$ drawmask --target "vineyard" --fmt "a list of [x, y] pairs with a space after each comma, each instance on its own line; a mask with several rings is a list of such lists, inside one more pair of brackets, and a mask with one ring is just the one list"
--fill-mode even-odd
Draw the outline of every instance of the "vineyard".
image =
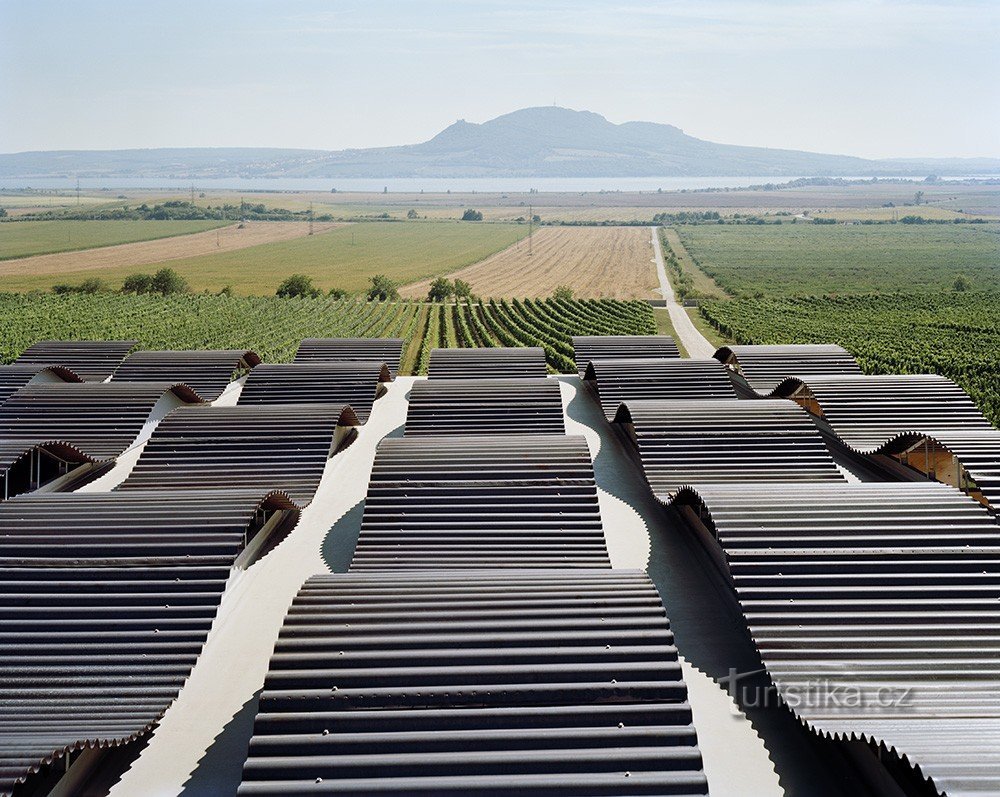
[[1000, 423], [1000, 293], [908, 294], [840, 297], [797, 297], [706, 302], [702, 306], [702, 314], [723, 333], [741, 343], [760, 344], [799, 343], [839, 343], [853, 353], [867, 373], [940, 373], [953, 379], [970, 393], [984, 413], [995, 423]]
[[300, 339], [307, 337], [399, 337], [414, 344], [405, 348], [414, 353], [410, 363], [404, 360], [404, 372], [426, 373], [431, 348], [543, 345], [549, 366], [556, 372], [575, 372], [571, 339], [572, 335], [629, 334], [654, 334], [655, 322], [650, 306], [641, 301], [542, 299], [506, 300], [428, 306], [417, 302], [364, 302], [351, 299], [298, 299], [203, 295], [156, 296], [111, 294], [0, 294], [0, 361], [9, 362], [32, 343], [45, 339], [135, 339], [143, 349], [253, 349], [269, 362], [291, 361]]

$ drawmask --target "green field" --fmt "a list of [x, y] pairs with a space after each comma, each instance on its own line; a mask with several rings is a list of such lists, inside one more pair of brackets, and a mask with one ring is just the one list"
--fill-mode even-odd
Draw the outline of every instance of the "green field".
[[[0, 260], [4, 260], [34, 255], [87, 249], [175, 236], [198, 232], [223, 226], [224, 222], [214, 221], [38, 221], [34, 222], [0, 222]], [[57, 277], [51, 281], [62, 281]]]
[[[512, 244], [528, 234], [525, 225], [464, 223], [395, 222], [355, 224], [292, 240], [269, 243], [234, 251], [172, 260], [167, 264], [182, 275], [195, 291], [216, 291], [228, 285], [237, 293], [248, 295], [271, 295], [286, 276], [301, 272], [312, 277], [316, 286], [324, 290], [336, 287], [353, 293], [366, 290], [372, 275], [382, 273], [401, 284], [448, 273], [478, 261]], [[3, 280], [7, 290], [47, 289], [54, 283], [78, 283], [89, 277], [100, 277], [117, 288], [126, 276], [137, 271], [155, 271], [155, 267], [125, 267]], [[118, 222], [93, 222], [112, 225]]]
[[974, 289], [989, 289], [1000, 283], [1000, 225], [820, 225], [802, 222], [778, 225], [698, 225], [678, 227], [681, 240], [700, 268], [733, 296], [782, 296], [904, 291], [950, 291], [958, 274], [965, 274]]
[[1000, 293], [958, 293], [951, 292], [938, 294], [889, 294], [845, 297], [753, 298], [704, 303], [700, 312], [724, 333], [741, 343], [762, 344], [801, 343], [839, 343], [855, 355], [867, 373], [938, 373], [950, 377], [963, 386], [994, 423], [1000, 423]]

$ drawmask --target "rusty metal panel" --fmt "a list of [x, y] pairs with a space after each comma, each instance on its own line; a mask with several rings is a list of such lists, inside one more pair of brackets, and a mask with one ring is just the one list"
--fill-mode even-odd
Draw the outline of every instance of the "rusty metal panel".
[[723, 347], [717, 350], [714, 357], [732, 368], [738, 376], [737, 383], [744, 387], [746, 395], [763, 395], [772, 391], [786, 378], [818, 375], [861, 374], [861, 368], [853, 356], [838, 344], [794, 344], [790, 345], [735, 345]]
[[560, 383], [552, 378], [531, 379], [460, 379], [418, 380], [412, 385], [406, 421], [405, 435], [446, 434], [564, 434], [565, 430]]
[[6, 402], [13, 394], [30, 383], [49, 381], [79, 382], [84, 381], [70, 369], [60, 366], [30, 365], [16, 363], [9, 365], [0, 365], [0, 404]]
[[632, 359], [594, 360], [587, 365], [585, 379], [596, 391], [606, 418], [613, 422], [621, 403], [642, 400], [689, 399], [709, 400], [737, 398], [727, 369], [715, 359], [636, 358]]
[[588, 363], [594, 360], [665, 358], [680, 358], [680, 352], [672, 336], [656, 335], [607, 335], [605, 336], [573, 336], [572, 341], [574, 349], [576, 366], [580, 377], [584, 377]]
[[169, 490], [226, 488], [235, 485], [260, 491], [279, 490], [286, 492], [301, 506], [312, 500], [336, 441], [337, 426], [355, 426], [358, 420], [349, 406], [306, 404], [222, 407], [193, 407], [176, 409], [159, 423], [130, 474], [118, 489]]
[[377, 449], [368, 490], [358, 543], [350, 570], [368, 570], [495, 568], [609, 567], [592, 463], [585, 437], [535, 434], [487, 436], [425, 436], [382, 440]]
[[130, 351], [137, 345], [137, 341], [41, 341], [29, 347], [17, 358], [16, 363], [28, 365], [56, 365], [69, 368], [84, 380], [90, 382], [101, 382], [107, 379]]
[[195, 350], [191, 351], [138, 351], [125, 358], [112, 377], [116, 382], [133, 381], [166, 381], [186, 384], [207, 401], [213, 401], [221, 395], [235, 375], [238, 376], [262, 362], [260, 357], [252, 350]]
[[239, 398], [238, 405], [309, 404], [327, 404], [350, 405], [363, 425], [367, 421], [375, 401], [385, 388], [382, 383], [392, 381], [388, 366], [381, 362], [370, 361], [316, 362], [283, 364], [265, 364], [257, 366], [248, 376]]
[[540, 347], [512, 347], [508, 348], [435, 348], [431, 352], [428, 374], [428, 379], [486, 379], [544, 378], [547, 374], [547, 369], [544, 350]]
[[229, 491], [187, 494], [158, 491], [150, 493], [31, 494], [0, 504], [0, 667], [0, 793], [9, 794], [16, 785], [47, 764], [85, 748], [120, 745], [149, 732], [173, 701], [193, 667], [211, 626], [235, 557], [269, 512], [282, 511], [298, 515], [286, 497]]
[[707, 788], [674, 642], [659, 596], [646, 575], [638, 570], [438, 571], [326, 575], [309, 578], [292, 605], [272, 657], [239, 790], [240, 795], [374, 794], [562, 795], [706, 794]]
[[0, 440], [14, 440], [35, 443], [58, 440], [72, 444], [93, 458], [104, 459], [116, 457], [129, 447], [138, 436], [158, 403], [171, 392], [179, 401], [196, 403], [202, 400], [186, 385], [172, 385], [168, 383], [119, 382], [87, 383], [50, 383], [28, 384], [8, 399], [0, 408]]
[[817, 732], [836, 738], [864, 738], [892, 749], [944, 794], [1000, 793], [1000, 605], [1000, 555], [995, 518], [951, 486], [929, 483], [695, 485], [678, 499], [695, 503], [719, 542], [750, 633], [779, 692], [801, 720]]
[[404, 340], [397, 338], [306, 338], [301, 341], [294, 359], [296, 363], [320, 361], [371, 361], [385, 363], [388, 367], [393, 378], [398, 374]]
[[660, 401], [629, 401], [620, 406], [615, 420], [628, 428], [636, 445], [643, 472], [653, 492], [660, 501], [668, 503], [684, 484], [820, 481], [845, 481], [811, 417], [793, 401], [769, 400], [748, 401], [735, 399], [711, 401], [674, 400]]

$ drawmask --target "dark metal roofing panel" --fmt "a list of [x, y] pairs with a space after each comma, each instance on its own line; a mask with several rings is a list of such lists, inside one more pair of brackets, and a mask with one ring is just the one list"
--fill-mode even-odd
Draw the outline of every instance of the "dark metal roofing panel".
[[374, 794], [557, 795], [706, 794], [707, 788], [673, 638], [659, 596], [645, 574], [636, 570], [563, 570], [543, 571], [441, 571], [324, 575], [309, 579], [291, 606], [270, 664], [239, 791], [240, 795]]
[[793, 345], [735, 345], [723, 347], [717, 350], [714, 357], [734, 369], [744, 379], [751, 390], [759, 394], [767, 394], [788, 377], [803, 377], [815, 375], [861, 374], [861, 368], [852, 355], [839, 345], [831, 344], [797, 344]]
[[534, 434], [489, 436], [424, 436], [383, 440], [376, 451], [360, 532], [351, 570], [401, 570], [495, 568], [610, 567], [600, 516], [594, 472], [585, 437]]
[[672, 336], [656, 335], [609, 335], [605, 336], [573, 336], [572, 340], [579, 377], [584, 377], [588, 363], [593, 360], [652, 358], [680, 358], [680, 352]]
[[306, 338], [301, 341], [294, 359], [295, 363], [318, 361], [372, 361], [385, 363], [389, 368], [393, 379], [398, 373], [404, 341], [398, 338]]
[[965, 391], [946, 377], [932, 374], [903, 375], [820, 376], [786, 380], [775, 390], [776, 394], [793, 398], [824, 419], [843, 442], [860, 453], [872, 453], [899, 434], [951, 430], [960, 432], [971, 431], [985, 431], [993, 429]]
[[247, 377], [238, 401], [238, 405], [305, 404], [346, 404], [351, 406], [361, 423], [367, 422], [375, 400], [384, 389], [381, 384], [391, 380], [389, 369], [384, 363], [373, 361], [349, 361], [345, 362], [319, 362], [259, 365]]
[[605, 415], [610, 422], [614, 419], [621, 403], [637, 400], [688, 399], [708, 400], [737, 398], [727, 369], [715, 359], [636, 358], [632, 359], [594, 360], [588, 364], [585, 377], [595, 387]]
[[114, 373], [113, 381], [167, 381], [187, 384], [203, 398], [212, 402], [219, 397], [230, 383], [234, 375], [252, 368], [261, 362], [260, 356], [250, 350], [195, 350], [191, 351], [138, 351], [128, 356]]
[[417, 380], [411, 388], [405, 431], [406, 435], [445, 434], [564, 434], [565, 428], [560, 383], [555, 378], [523, 379]]
[[15, 363], [10, 365], [0, 365], [0, 404], [4, 403], [15, 393], [28, 384], [49, 381], [79, 382], [83, 381], [76, 373], [69, 369], [61, 366], [32, 365]]
[[90, 382], [101, 382], [108, 378], [129, 352], [137, 345], [137, 341], [41, 341], [29, 347], [16, 360], [16, 364], [43, 365], [58, 365], [71, 369], [84, 380]]
[[202, 401], [188, 386], [163, 383], [127, 382], [89, 383], [49, 383], [29, 384], [12, 396], [0, 409], [0, 439], [37, 442], [59, 440], [70, 443], [95, 458], [104, 459], [118, 456], [137, 438], [158, 402], [171, 392], [180, 400], [193, 403]]
[[50, 494], [23, 496], [0, 505], [0, 686], [0, 793], [6, 794], [43, 765], [81, 748], [119, 745], [147, 733], [167, 709], [190, 673], [210, 629], [234, 560], [260, 512], [292, 508], [285, 497], [231, 492], [217, 493]]
[[482, 378], [504, 379], [523, 378], [544, 378], [547, 374], [547, 370], [544, 350], [540, 347], [513, 347], [509, 348], [439, 348], [431, 350], [428, 379], [459, 379]]
[[837, 737], [864, 736], [890, 747], [946, 794], [1000, 793], [1000, 660], [1000, 554], [995, 521], [984, 509], [952, 487], [931, 483], [697, 485], [680, 496], [699, 504], [725, 555], [733, 585], [751, 634], [769, 674], [796, 714], [817, 732]]
[[301, 506], [311, 501], [333, 449], [338, 425], [356, 425], [358, 420], [349, 406], [306, 404], [221, 407], [202, 406], [176, 409], [159, 423], [130, 474], [119, 489], [163, 489], [167, 490], [225, 488], [233, 486], [261, 491], [282, 490]]
[[687, 483], [820, 481], [827, 480], [844, 481], [812, 418], [794, 402], [786, 400], [768, 400], [748, 401], [735, 399], [714, 401], [669, 400], [665, 401], [630, 401], [620, 406], [615, 422], [628, 425], [636, 444], [644, 475], [659, 501], [669, 502], [680, 487]]

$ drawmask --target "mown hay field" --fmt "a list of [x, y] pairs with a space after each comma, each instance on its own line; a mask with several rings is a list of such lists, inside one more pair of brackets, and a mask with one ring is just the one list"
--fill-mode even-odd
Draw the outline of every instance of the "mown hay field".
[[[217, 291], [228, 285], [237, 294], [270, 295], [287, 276], [297, 273], [307, 274], [320, 289], [338, 288], [357, 293], [369, 287], [371, 275], [382, 273], [402, 284], [463, 268], [515, 243], [528, 229], [520, 225], [465, 223], [366, 223], [343, 226], [316, 224], [316, 234], [308, 235], [308, 224], [296, 222], [259, 222], [266, 227], [295, 234], [290, 240], [273, 241], [238, 249], [216, 248], [214, 238], [209, 242], [208, 253], [172, 258], [165, 263], [182, 275], [194, 291]], [[147, 266], [132, 257], [126, 262], [99, 268], [75, 268], [54, 274], [21, 271], [3, 276], [4, 290], [48, 289], [53, 283], [75, 283], [97, 276], [117, 288], [130, 273], [155, 271], [166, 259], [159, 256]]]
[[[558, 286], [569, 286], [577, 297], [630, 299], [655, 297], [658, 283], [654, 267], [650, 231], [644, 227], [544, 227], [534, 231], [530, 255], [527, 241], [523, 240], [505, 250], [463, 269], [435, 274], [466, 280], [478, 296], [501, 298], [549, 297]], [[426, 297], [430, 280], [424, 280], [407, 286], [401, 292], [406, 298]]]
[[119, 244], [188, 235], [222, 226], [222, 221], [57, 221], [12, 221], [0, 223], [0, 260], [25, 257], [41, 254], [82, 250]]

